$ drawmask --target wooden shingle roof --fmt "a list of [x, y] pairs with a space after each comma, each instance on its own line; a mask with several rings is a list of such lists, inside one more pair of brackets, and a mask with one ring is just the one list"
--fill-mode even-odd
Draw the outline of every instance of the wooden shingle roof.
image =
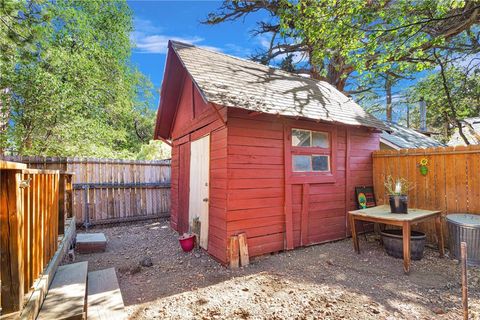
[[349, 125], [370, 127], [382, 130], [390, 130], [382, 122], [367, 112], [350, 98], [343, 94], [327, 82], [321, 81], [292, 74], [272, 67], [183, 43], [171, 41], [171, 46], [198, 87], [206, 101], [220, 105], [245, 109], [257, 112], [340, 123]]

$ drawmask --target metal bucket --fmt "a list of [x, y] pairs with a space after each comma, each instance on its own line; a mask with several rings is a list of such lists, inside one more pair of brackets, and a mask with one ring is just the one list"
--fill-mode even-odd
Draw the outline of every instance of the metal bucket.
[[460, 251], [460, 246], [461, 242], [467, 242], [467, 263], [470, 265], [480, 266], [480, 215], [468, 214], [450, 214], [446, 216], [447, 223], [449, 234], [449, 245], [451, 257], [460, 260], [461, 256]]
[[[403, 258], [403, 231], [399, 229], [392, 230], [385, 230], [381, 232], [383, 245], [387, 254], [394, 257], [399, 258]], [[410, 243], [411, 255], [412, 260], [422, 260], [425, 245], [426, 237], [424, 233], [415, 231], [411, 231]]]

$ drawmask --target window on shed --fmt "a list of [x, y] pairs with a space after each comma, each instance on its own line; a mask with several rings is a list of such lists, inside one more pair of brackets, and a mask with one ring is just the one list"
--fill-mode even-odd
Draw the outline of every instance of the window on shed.
[[330, 161], [331, 156], [330, 141], [330, 136], [328, 132], [315, 131], [300, 129], [292, 129], [292, 168], [294, 172], [331, 172]]

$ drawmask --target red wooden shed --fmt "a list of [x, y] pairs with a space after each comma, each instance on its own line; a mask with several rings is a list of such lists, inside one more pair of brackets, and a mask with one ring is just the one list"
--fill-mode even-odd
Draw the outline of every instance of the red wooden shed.
[[372, 185], [372, 151], [379, 149], [379, 135], [382, 130], [388, 130], [381, 121], [366, 112], [353, 101], [327, 83], [288, 73], [274, 68], [182, 43], [170, 41], [155, 132], [155, 138], [171, 141], [172, 150], [171, 227], [181, 233], [186, 232], [195, 219], [201, 222], [201, 246], [222, 263], [228, 263], [228, 240], [230, 236], [246, 232], [250, 257], [297, 247], [345, 238], [348, 233], [346, 212], [355, 207], [354, 187], [360, 185]]

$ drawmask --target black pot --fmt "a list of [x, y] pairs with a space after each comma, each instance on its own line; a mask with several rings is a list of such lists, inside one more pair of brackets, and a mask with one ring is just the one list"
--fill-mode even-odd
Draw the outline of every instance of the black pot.
[[[386, 230], [381, 232], [384, 247], [387, 254], [396, 258], [403, 258], [403, 235], [402, 230]], [[410, 244], [411, 255], [411, 259], [416, 260], [422, 259], [426, 240], [426, 236], [423, 232], [411, 231]]]
[[389, 195], [389, 202], [391, 210], [391, 213], [398, 213], [407, 214], [408, 212], [408, 200], [407, 195]]

